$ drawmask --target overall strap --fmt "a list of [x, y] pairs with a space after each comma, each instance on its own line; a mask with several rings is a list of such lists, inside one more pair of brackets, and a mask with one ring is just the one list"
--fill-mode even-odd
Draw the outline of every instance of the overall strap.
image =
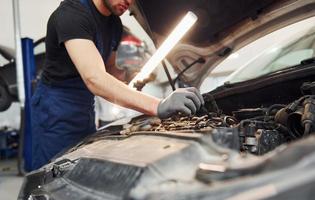
[[[96, 40], [96, 46], [100, 53], [101, 53], [101, 54], [103, 58], [104, 52], [104, 48], [103, 39], [101, 35], [101, 31], [100, 31], [97, 26], [96, 29], [97, 27]], [[94, 16], [92, 12], [92, 6], [90, 0], [80, 0], [81, 3], [88, 9], [92, 16]]]

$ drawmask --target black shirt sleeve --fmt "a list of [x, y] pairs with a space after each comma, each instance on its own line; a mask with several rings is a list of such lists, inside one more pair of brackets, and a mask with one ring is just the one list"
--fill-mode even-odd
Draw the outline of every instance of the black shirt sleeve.
[[95, 33], [95, 28], [94, 23], [91, 19], [92, 16], [87, 11], [82, 8], [79, 13], [77, 10], [76, 10], [66, 7], [67, 8], [62, 8], [57, 12], [55, 14], [55, 26], [59, 45], [68, 40], [73, 39], [84, 39], [93, 40]]

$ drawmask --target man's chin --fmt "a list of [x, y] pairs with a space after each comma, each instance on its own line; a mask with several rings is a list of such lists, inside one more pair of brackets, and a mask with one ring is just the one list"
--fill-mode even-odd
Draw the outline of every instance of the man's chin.
[[113, 15], [120, 16], [122, 15], [126, 12], [124, 11], [118, 11], [113, 13], [115, 14]]

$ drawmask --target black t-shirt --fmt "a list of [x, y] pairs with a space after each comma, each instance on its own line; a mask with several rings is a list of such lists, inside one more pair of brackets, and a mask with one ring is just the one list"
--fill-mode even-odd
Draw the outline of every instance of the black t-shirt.
[[[51, 84], [64, 80], [75, 78], [80, 76], [76, 68], [72, 62], [68, 54], [64, 45], [64, 42], [71, 39], [87, 39], [94, 42], [101, 54], [105, 63], [111, 52], [116, 51], [120, 42], [122, 34], [122, 24], [120, 18], [114, 15], [108, 16], [103, 16], [97, 9], [91, 0], [87, 0], [89, 7], [80, 2], [80, 0], [64, 0], [56, 10], [52, 14], [49, 19], [47, 26], [46, 45], [46, 60], [42, 75], [42, 79], [44, 83]], [[94, 66], [88, 66], [92, 68]]]

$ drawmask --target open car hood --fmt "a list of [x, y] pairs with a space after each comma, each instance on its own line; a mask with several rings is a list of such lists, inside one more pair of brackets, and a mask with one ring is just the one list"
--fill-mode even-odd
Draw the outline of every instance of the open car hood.
[[172, 51], [167, 58], [174, 68], [177, 73], [185, 69], [186, 66], [201, 57], [205, 59], [206, 63], [197, 63], [183, 74], [181, 78], [186, 83], [192, 86], [199, 87], [202, 82], [211, 71], [222, 61], [229, 55], [253, 41], [261, 37], [278, 29], [315, 15], [315, 0], [266, 0], [262, 1], [252, 0], [245, 0], [235, 1], [223, 0], [219, 1], [213, 0], [180, 0], [171, 0], [166, 3], [162, 3], [156, 0], [147, 1], [143, 0], [137, 0], [130, 10], [145, 30], [151, 37], [157, 47], [167, 36], [187, 11], [192, 11], [198, 16], [198, 20], [192, 29]]

